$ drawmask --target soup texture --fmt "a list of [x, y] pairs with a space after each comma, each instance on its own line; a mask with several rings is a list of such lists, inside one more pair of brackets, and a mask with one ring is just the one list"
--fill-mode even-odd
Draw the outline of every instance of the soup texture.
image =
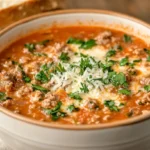
[[0, 54], [0, 106], [8, 109], [15, 113], [41, 121], [52, 122], [63, 124], [98, 124], [107, 123], [130, 118], [146, 113], [150, 111], [150, 48], [147, 43], [136, 37], [116, 30], [106, 29], [108, 28], [82, 26], [54, 27], [47, 30], [39, 31], [15, 42]]

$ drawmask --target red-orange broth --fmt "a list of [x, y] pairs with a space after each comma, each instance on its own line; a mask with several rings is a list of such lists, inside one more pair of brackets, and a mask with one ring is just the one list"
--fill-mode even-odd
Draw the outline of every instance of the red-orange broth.
[[0, 54], [0, 106], [4, 107], [15, 113], [42, 121], [51, 122], [57, 122], [61, 124], [98, 124], [112, 122], [119, 120], [127, 119], [134, 116], [141, 115], [150, 110], [150, 47], [142, 40], [134, 36], [118, 31], [100, 27], [76, 26], [74, 27], [54, 27], [42, 32], [37, 32], [15, 42]]

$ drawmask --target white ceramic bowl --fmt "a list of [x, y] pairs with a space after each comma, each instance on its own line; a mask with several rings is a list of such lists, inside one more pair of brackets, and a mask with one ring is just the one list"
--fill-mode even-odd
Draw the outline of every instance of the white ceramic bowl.
[[[141, 116], [118, 122], [100, 125], [83, 125], [79, 126], [67, 125], [59, 125], [41, 122], [40, 122], [15, 114], [4, 108], [0, 107], [0, 137], [6, 144], [10, 146], [15, 150], [150, 150], [150, 113], [145, 114]], [[53, 25], [87, 25], [93, 25], [104, 26], [115, 29], [122, 30], [126, 32], [131, 33], [147, 41], [147, 43], [150, 43], [150, 26], [143, 22], [128, 16], [112, 12], [105, 11], [87, 10], [69, 10], [67, 11], [61, 11], [50, 13], [43, 14], [23, 20], [11, 26], [4, 30], [0, 34], [0, 52], [10, 44], [17, 39], [30, 33], [42, 28], [46, 29]]]

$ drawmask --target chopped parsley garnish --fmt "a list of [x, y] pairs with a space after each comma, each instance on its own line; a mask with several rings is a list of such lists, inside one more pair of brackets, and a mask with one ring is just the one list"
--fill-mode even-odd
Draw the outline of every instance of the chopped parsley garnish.
[[126, 103], [120, 103], [120, 105], [118, 106], [122, 107], [126, 105]]
[[108, 68], [113, 66], [113, 65], [117, 62], [113, 60], [109, 60], [106, 62], [107, 63], [103, 65]]
[[106, 53], [106, 57], [110, 57], [115, 55], [116, 54], [116, 50], [112, 50], [114, 49], [110, 50]]
[[134, 69], [135, 63], [129, 63], [129, 65], [132, 69], [133, 67]]
[[77, 38], [70, 37], [67, 42], [67, 44], [76, 44], [81, 45], [85, 42], [83, 40], [75, 39]]
[[133, 62], [128, 64], [130, 65], [129, 66], [132, 68], [135, 68], [133, 67], [137, 64], [135, 63], [138, 63], [142, 61], [141, 59], [136, 59], [138, 60], [133, 60]]
[[81, 84], [81, 88], [79, 89], [85, 93], [88, 93], [89, 91], [89, 90], [86, 84], [82, 83]]
[[120, 45], [118, 45], [117, 48], [118, 51], [122, 51], [123, 49], [124, 48]]
[[144, 47], [144, 51], [149, 55], [150, 55], [150, 50], [145, 48]]
[[44, 46], [48, 45], [46, 44], [50, 42], [50, 41], [51, 40], [47, 39], [45, 40], [44, 40], [40, 42], [36, 43]]
[[120, 64], [120, 66], [123, 66], [128, 65], [129, 62], [128, 57], [124, 57], [126, 58], [121, 59]]
[[89, 57], [85, 58], [81, 58], [80, 65], [80, 74], [83, 75], [83, 74], [86, 69], [87, 68], [88, 68], [92, 69], [92, 65]]
[[44, 111], [47, 115], [51, 115], [52, 119], [52, 120], [56, 121], [57, 120], [61, 117], [65, 117], [66, 115], [66, 113], [60, 111], [61, 105], [62, 107], [62, 103], [60, 100], [55, 107], [56, 108], [50, 109], [44, 109]]
[[79, 108], [76, 108], [74, 105], [74, 104], [70, 105], [69, 105], [67, 109], [71, 112], [74, 112], [79, 110]]
[[96, 41], [94, 39], [90, 39], [86, 41], [74, 38], [72, 38], [72, 37], [68, 39], [67, 44], [75, 44], [79, 45], [79, 48], [85, 49], [89, 49], [96, 45]]
[[22, 69], [22, 74], [23, 78], [22, 76], [23, 81], [27, 82], [25, 83], [30, 83], [31, 81], [30, 77], [26, 75], [26, 74]]
[[89, 56], [82, 53], [80, 53], [80, 56], [86, 58]]
[[41, 69], [46, 72], [50, 71], [49, 70], [49, 68], [48, 64], [45, 64], [41, 66]]
[[4, 92], [0, 92], [0, 101], [5, 101], [6, 99], [6, 94]]
[[113, 66], [115, 62], [112, 60], [110, 60], [106, 62], [106, 64], [103, 63], [99, 61], [98, 63], [98, 67], [103, 69], [103, 71], [104, 73], [107, 69], [107, 71], [111, 71], [111, 69], [112, 71], [111, 66]]
[[116, 72], [110, 71], [112, 72], [108, 72], [108, 77], [104, 79], [100, 78], [99, 80], [101, 80], [104, 84], [108, 85], [106, 84], [111, 84], [112, 82], [113, 75], [114, 77], [116, 74]]
[[22, 80], [26, 83], [30, 83], [31, 81], [30, 77], [28, 76], [27, 75], [24, 71], [22, 66], [19, 64], [17, 64], [21, 71], [22, 75]]
[[78, 100], [82, 100], [82, 99], [78, 92], [73, 92], [75, 93], [70, 93], [67, 95], [71, 98]]
[[124, 34], [123, 39], [124, 42], [127, 43], [131, 43], [132, 41], [132, 37], [130, 35]]
[[104, 103], [105, 106], [109, 108], [110, 111], [114, 111], [119, 112], [120, 109], [116, 106], [114, 101], [112, 100], [105, 100]]
[[30, 77], [28, 77], [28, 76], [24, 74], [22, 79], [27, 83], [30, 83], [31, 81]]
[[42, 69], [37, 75], [36, 73], [35, 79], [41, 81], [43, 83], [47, 83], [49, 80], [47, 76]]
[[34, 43], [28, 43], [24, 45], [25, 47], [26, 48], [27, 48], [29, 52], [33, 53], [36, 48], [36, 44]]
[[131, 90], [125, 89], [121, 89], [118, 91], [120, 94], [127, 95], [131, 95]]
[[26, 75], [26, 74], [23, 69], [23, 68], [18, 62], [14, 61], [12, 61], [13, 66], [14, 65], [18, 65], [19, 68], [22, 74], [22, 80], [26, 83], [30, 83], [31, 81], [30, 77]]
[[150, 56], [147, 57], [147, 62], [150, 62]]
[[66, 62], [70, 60], [70, 56], [69, 58], [68, 53], [66, 53], [62, 52], [59, 58], [61, 61]]
[[61, 63], [59, 63], [58, 66], [55, 67], [55, 71], [58, 72], [62, 73], [66, 71], [64, 67], [63, 67]]
[[150, 92], [150, 85], [145, 85], [144, 88], [147, 92]]
[[12, 59], [12, 64], [15, 65], [19, 65], [19, 63], [13, 60]]
[[86, 49], [89, 49], [96, 45], [96, 41], [92, 39], [89, 40], [82, 43], [84, 44], [80, 44], [82, 45], [78, 48]]
[[53, 65], [53, 61], [52, 63], [42, 65], [41, 67], [41, 71], [42, 70], [47, 73], [48, 73], [50, 69]]
[[12, 98], [9, 97], [8, 98], [4, 92], [0, 92], [0, 102], [3, 101], [5, 101]]
[[28, 51], [37, 56], [46, 56], [46, 54], [41, 53], [37, 53], [33, 52], [36, 50], [36, 45], [39, 44], [45, 46], [46, 46], [46, 44], [51, 40], [45, 40], [40, 42], [34, 43], [27, 43], [23, 46], [28, 49]]
[[138, 105], [145, 105], [145, 103], [144, 103], [140, 101], [139, 103], [138, 101]]
[[138, 60], [133, 60], [133, 63], [137, 63], [143, 61], [140, 59], [136, 59]]
[[75, 51], [74, 55], [78, 55], [77, 51], [76, 53]]
[[32, 85], [33, 90], [36, 90], [46, 93], [48, 92], [48, 89], [45, 88], [40, 86], [41, 85], [37, 85], [33, 84]]
[[108, 73], [108, 77], [104, 79], [101, 80], [103, 83], [107, 85], [107, 84], [111, 84], [115, 86], [116, 87], [120, 86], [127, 87], [128, 85], [128, 83], [127, 83], [125, 75], [121, 72], [119, 73], [117, 73], [113, 71], [109, 72]]
[[141, 59], [133, 60], [133, 62], [129, 62], [129, 61], [128, 57], [126, 57], [122, 59], [121, 58], [120, 65], [121, 66], [129, 65], [132, 69], [136, 64], [137, 63], [138, 63], [142, 61]]
[[145, 48], [144, 47], [144, 51], [149, 55], [147, 58], [147, 62], [150, 62], [150, 50]]
[[125, 75], [121, 72], [117, 74], [115, 73], [113, 73], [112, 76], [111, 81], [114, 86], [127, 86], [127, 83]]

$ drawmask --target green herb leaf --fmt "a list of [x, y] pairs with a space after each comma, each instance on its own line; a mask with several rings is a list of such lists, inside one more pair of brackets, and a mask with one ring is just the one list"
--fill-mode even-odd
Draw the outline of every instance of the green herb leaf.
[[79, 39], [73, 38], [72, 37], [68, 39], [67, 44], [76, 44], [81, 46], [79, 48], [85, 49], [89, 49], [96, 45], [96, 41], [93, 39], [92, 39], [85, 41]]
[[127, 43], [131, 43], [132, 41], [132, 40], [131, 36], [130, 36], [126, 34], [124, 34], [123, 41]]
[[7, 95], [3, 92], [0, 92], [0, 102], [2, 102], [8, 100], [8, 99], [12, 99], [12, 98], [5, 96]]
[[124, 50], [122, 49], [124, 48], [120, 45], [118, 45], [117, 49], [120, 51]]
[[123, 66], [128, 65], [129, 62], [128, 57], [124, 57], [126, 58], [121, 59], [120, 64], [120, 66]]
[[103, 65], [107, 68], [114, 66], [113, 65], [117, 62], [113, 60], [109, 60], [106, 62], [107, 63]]
[[150, 62], [150, 56], [147, 57], [147, 62]]
[[12, 59], [12, 64], [15, 65], [19, 65], [19, 63], [13, 60]]
[[47, 73], [49, 73], [50, 68], [53, 66], [53, 62], [51, 63], [42, 65], [41, 67], [41, 71], [42, 70]]
[[115, 107], [115, 102], [112, 100], [105, 100], [104, 103], [104, 105], [110, 109], [110, 111], [114, 111], [119, 112], [120, 109], [116, 106]]
[[71, 112], [74, 112], [79, 110], [79, 108], [76, 108], [74, 105], [74, 104], [70, 105], [69, 105], [67, 109]]
[[81, 88], [79, 89], [85, 93], [88, 93], [89, 91], [89, 90], [86, 84], [82, 83], [81, 84]]
[[137, 63], [143, 61], [140, 59], [136, 59], [138, 60], [133, 60], [133, 63]]
[[30, 83], [31, 81], [30, 77], [29, 77], [25, 75], [24, 74], [22, 79], [27, 83]]
[[98, 67], [103, 69], [103, 73], [104, 72], [107, 70], [109, 72], [112, 70], [111, 67], [115, 62], [113, 62], [110, 60], [105, 63], [107, 64], [103, 64], [103, 63], [99, 61], [97, 64], [98, 64]]
[[145, 87], [144, 85], [144, 89], [148, 92], [150, 92], [150, 85], [146, 85]]
[[144, 47], [144, 51], [149, 55], [150, 55], [150, 50], [145, 48]]
[[67, 44], [76, 44], [81, 45], [85, 42], [83, 40], [75, 39], [77, 38], [70, 37], [67, 42]]
[[50, 115], [55, 113], [59, 111], [62, 105], [62, 102], [60, 100], [55, 107], [56, 108], [50, 109], [45, 109], [46, 114]]
[[137, 60], [133, 60], [133, 62], [128, 64], [130, 65], [129, 66], [132, 68], [134, 68], [134, 67], [136, 64], [137, 63], [141, 62], [143, 60], [139, 59]]
[[60, 111], [61, 105], [62, 107], [62, 103], [60, 100], [55, 107], [56, 108], [50, 109], [44, 109], [44, 111], [47, 115], [51, 115], [52, 119], [52, 120], [56, 121], [57, 120], [61, 117], [65, 117], [66, 115], [66, 113]]
[[30, 77], [26, 75], [26, 74], [23, 69], [23, 67], [19, 64], [17, 64], [21, 71], [22, 75], [22, 80], [26, 83], [30, 83], [31, 81]]
[[92, 65], [89, 57], [85, 58], [81, 58], [80, 65], [80, 74], [83, 75], [83, 74], [86, 69], [87, 68], [88, 68], [92, 69]]
[[26, 75], [26, 74], [23, 69], [23, 67], [17, 62], [13, 61], [11, 62], [15, 65], [19, 65], [18, 66], [22, 74], [22, 80], [26, 83], [30, 83], [31, 81], [30, 77]]
[[26, 48], [27, 48], [29, 52], [33, 53], [36, 48], [35, 46], [37, 45], [34, 43], [28, 43], [24, 45], [25, 47]]
[[116, 51], [112, 49], [113, 50], [109, 50], [106, 54], [106, 57], [110, 57], [115, 55], [116, 53]]
[[39, 72], [35, 77], [35, 79], [41, 81], [43, 83], [47, 83], [49, 80], [47, 76], [44, 72], [43, 70]]
[[47, 39], [42, 41], [38, 43], [36, 43], [44, 46], [48, 45], [46, 44], [50, 42], [50, 41], [51, 40]]
[[47, 93], [48, 91], [49, 90], [45, 88], [40, 86], [41, 85], [37, 85], [33, 84], [32, 85], [33, 90], [38, 90], [42, 92]]
[[114, 86], [125, 85], [127, 84], [125, 75], [121, 72], [117, 74], [113, 73], [112, 76], [111, 81]]
[[69, 93], [68, 96], [74, 99], [78, 100], [82, 100], [82, 99], [78, 92], [74, 92], [76, 93]]
[[89, 49], [96, 45], [96, 41], [92, 39], [91, 39], [87, 41], [84, 42], [84, 44], [83, 42], [79, 48], [85, 49]]
[[4, 92], [0, 92], [0, 101], [5, 101], [6, 99], [6, 94]]
[[120, 105], [118, 106], [122, 107], [126, 105], [125, 103], [120, 103]]
[[22, 75], [23, 77], [22, 78], [25, 83], [30, 83], [31, 81], [30, 77], [26, 75], [26, 74], [22, 69]]
[[57, 67], [56, 65], [55, 71], [58, 72], [62, 73], [66, 71], [64, 67], [63, 67], [61, 63], [59, 63]]
[[82, 53], [80, 53], [80, 56], [84, 58], [87, 58], [89, 56]]
[[66, 62], [70, 60], [70, 56], [69, 58], [68, 53], [66, 53], [62, 52], [59, 58], [61, 61]]
[[131, 95], [131, 90], [125, 89], [120, 89], [118, 92], [121, 94], [127, 95]]
[[38, 44], [46, 46], [46, 44], [51, 40], [45, 40], [40, 42], [34, 43], [27, 43], [24, 45], [26, 49], [27, 47], [28, 51], [32, 53], [37, 56], [46, 56], [46, 54], [40, 53], [34, 53], [34, 50], [36, 50], [36, 45]]

